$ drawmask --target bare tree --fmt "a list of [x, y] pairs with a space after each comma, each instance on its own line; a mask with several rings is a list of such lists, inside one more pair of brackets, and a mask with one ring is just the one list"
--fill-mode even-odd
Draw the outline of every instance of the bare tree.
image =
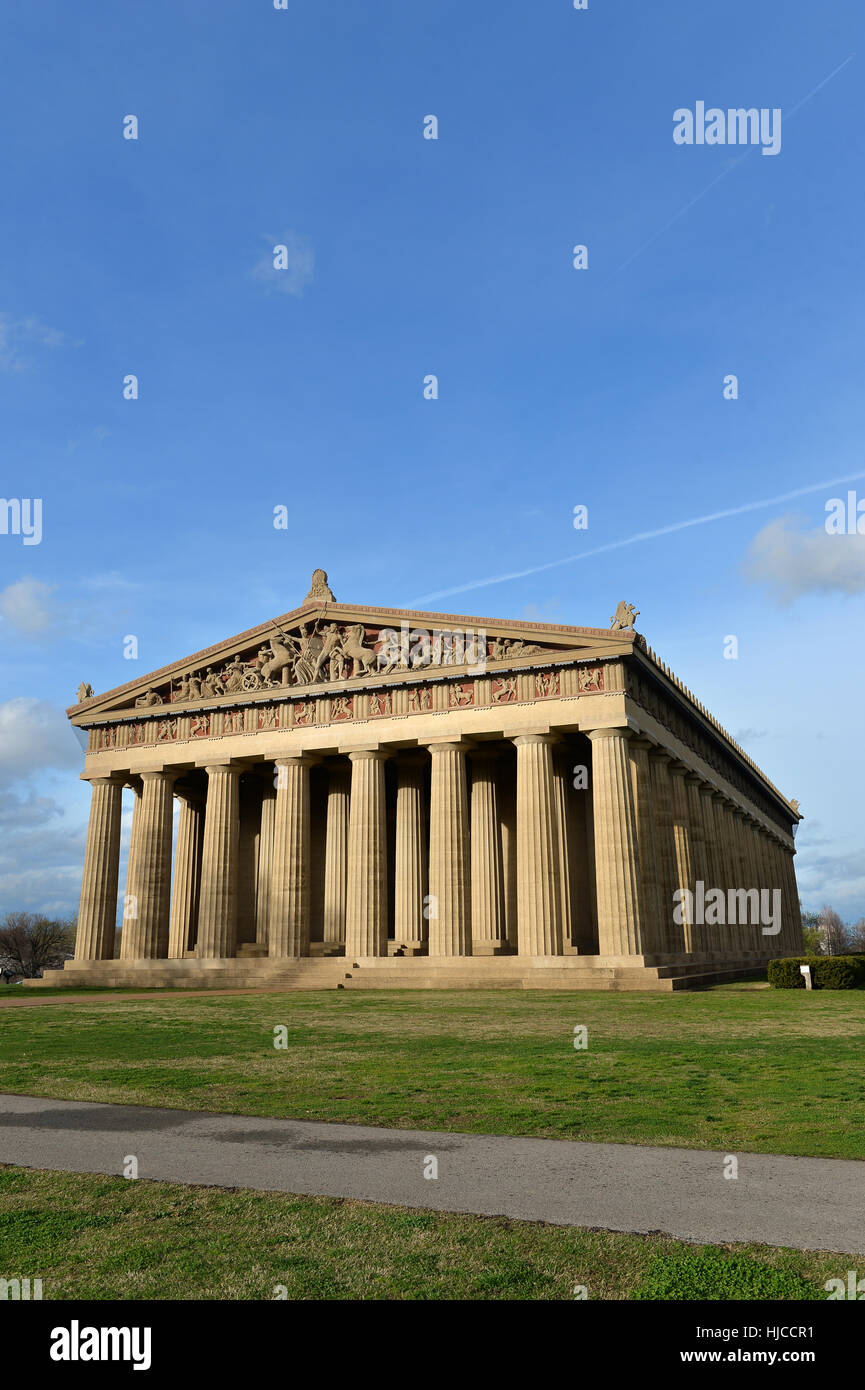
[[862, 917], [849, 929], [848, 940], [849, 949], [857, 953], [865, 953], [865, 917]]
[[819, 925], [825, 954], [830, 956], [843, 955], [849, 947], [848, 932], [839, 914], [830, 905], [824, 905], [819, 915]]
[[74, 950], [74, 923], [70, 920], [51, 920], [42, 915], [23, 912], [8, 912], [0, 925], [0, 957], [5, 959], [4, 970], [29, 978], [38, 978], [45, 968], [60, 967]]

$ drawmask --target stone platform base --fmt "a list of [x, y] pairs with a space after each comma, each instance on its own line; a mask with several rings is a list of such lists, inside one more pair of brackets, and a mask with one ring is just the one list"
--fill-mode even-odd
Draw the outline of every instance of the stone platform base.
[[132, 988], [223, 989], [272, 988], [289, 990], [368, 989], [507, 989], [590, 990], [671, 992], [741, 978], [761, 968], [770, 957], [744, 953], [738, 956], [707, 955], [602, 957], [573, 955], [548, 957], [494, 956], [429, 958], [424, 956], [275, 959], [253, 956], [216, 960], [68, 961], [64, 969], [47, 971], [42, 979], [21, 982], [29, 988]]

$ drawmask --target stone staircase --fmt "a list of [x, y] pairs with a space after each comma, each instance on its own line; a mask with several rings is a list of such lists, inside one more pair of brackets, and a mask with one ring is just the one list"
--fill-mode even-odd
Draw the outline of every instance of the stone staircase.
[[252, 944], [241, 947], [236, 958], [229, 960], [178, 960], [67, 962], [63, 970], [46, 971], [42, 979], [22, 982], [28, 988], [126, 988], [325, 990], [464, 989], [674, 992], [744, 978], [764, 966], [766, 956], [725, 957], [719, 954], [696, 957], [655, 956], [623, 957], [579, 956], [532, 957], [502, 956], [429, 958], [425, 956], [352, 957], [316, 955], [299, 959], [271, 960]]

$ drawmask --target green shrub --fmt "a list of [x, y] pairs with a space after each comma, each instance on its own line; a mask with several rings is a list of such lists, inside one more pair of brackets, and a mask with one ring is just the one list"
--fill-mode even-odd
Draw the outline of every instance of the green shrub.
[[706, 1246], [692, 1253], [656, 1256], [642, 1281], [630, 1296], [632, 1300], [678, 1301], [705, 1300], [723, 1301], [736, 1300], [825, 1300], [826, 1292], [791, 1270], [770, 1266], [743, 1254], [727, 1254], [716, 1246]]
[[829, 990], [865, 988], [865, 956], [804, 956], [770, 961], [768, 968], [768, 979], [772, 987], [782, 989], [805, 988], [805, 980], [800, 971], [800, 966], [807, 965], [811, 966], [813, 988]]

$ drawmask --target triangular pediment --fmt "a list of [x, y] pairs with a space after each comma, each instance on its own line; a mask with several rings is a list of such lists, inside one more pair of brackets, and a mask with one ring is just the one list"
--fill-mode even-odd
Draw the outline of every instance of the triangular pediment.
[[425, 675], [444, 677], [464, 671], [521, 669], [541, 661], [610, 657], [630, 652], [636, 639], [633, 630], [617, 631], [463, 615], [349, 605], [310, 594], [301, 607], [102, 694], [87, 694], [67, 712], [75, 723], [86, 724], [109, 713], [129, 715], [162, 707], [181, 708], [297, 692], [398, 680]]

